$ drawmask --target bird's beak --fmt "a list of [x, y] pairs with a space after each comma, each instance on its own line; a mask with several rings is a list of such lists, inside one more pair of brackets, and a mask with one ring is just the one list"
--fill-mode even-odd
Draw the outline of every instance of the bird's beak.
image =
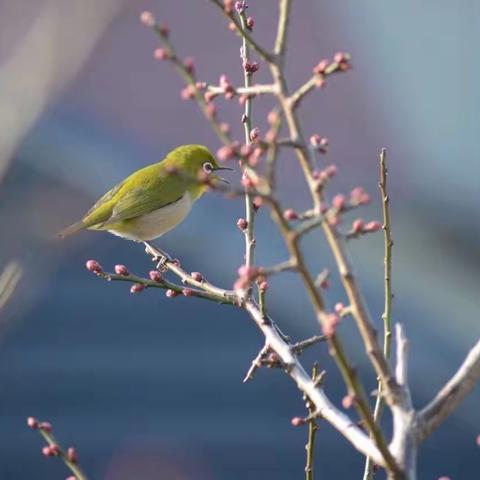
[[[232, 171], [233, 169], [229, 167], [217, 167], [216, 169], [215, 167], [215, 172], [221, 170], [225, 170]], [[217, 175], [216, 174], [216, 178], [223, 182], [227, 184], [230, 184], [230, 182], [226, 179]]]

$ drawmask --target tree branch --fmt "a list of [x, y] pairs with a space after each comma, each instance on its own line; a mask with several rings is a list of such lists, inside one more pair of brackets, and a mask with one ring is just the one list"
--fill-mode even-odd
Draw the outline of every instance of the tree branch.
[[436, 428], [440, 426], [472, 390], [476, 384], [480, 379], [480, 339], [469, 352], [459, 369], [438, 393], [432, 401], [418, 413], [418, 421], [419, 427], [417, 433], [417, 441], [421, 442], [427, 438]]

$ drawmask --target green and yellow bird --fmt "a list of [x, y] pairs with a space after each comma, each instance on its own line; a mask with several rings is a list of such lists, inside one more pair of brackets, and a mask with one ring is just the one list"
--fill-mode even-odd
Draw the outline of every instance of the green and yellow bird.
[[67, 227], [58, 235], [62, 238], [74, 234], [84, 229], [106, 231], [126, 239], [145, 243], [162, 235], [174, 228], [185, 219], [194, 204], [206, 190], [206, 185], [197, 181], [198, 173], [203, 172], [216, 180], [227, 181], [214, 173], [220, 170], [232, 170], [228, 168], [219, 166], [216, 160], [207, 147], [200, 145], [182, 145], [171, 151], [163, 161], [148, 166], [136, 171], [111, 189], [96, 202], [80, 221]]

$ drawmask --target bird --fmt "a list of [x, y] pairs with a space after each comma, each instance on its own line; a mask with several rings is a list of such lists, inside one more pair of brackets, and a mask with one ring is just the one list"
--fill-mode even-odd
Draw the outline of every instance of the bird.
[[[233, 169], [218, 164], [215, 158], [206, 146], [196, 144], [180, 146], [169, 152], [162, 161], [149, 165], [134, 172], [103, 195], [87, 212], [81, 220], [63, 229], [57, 236], [64, 238], [84, 230], [105, 231], [125, 239], [144, 243], [150, 253], [156, 250], [149, 242], [174, 228], [184, 220], [194, 204], [208, 188], [205, 182], [198, 182], [199, 175], [218, 181], [229, 182], [216, 174], [217, 171]], [[163, 258], [170, 259], [166, 253], [157, 248]]]

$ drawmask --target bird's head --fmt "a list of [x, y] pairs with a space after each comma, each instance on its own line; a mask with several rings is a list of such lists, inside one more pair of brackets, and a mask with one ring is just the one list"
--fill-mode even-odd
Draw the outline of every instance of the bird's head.
[[216, 173], [222, 170], [233, 170], [228, 167], [220, 166], [215, 158], [208, 148], [202, 145], [184, 145], [178, 147], [169, 153], [166, 159], [170, 166], [176, 169], [177, 171], [182, 172], [197, 179], [199, 175], [207, 175], [215, 180], [230, 183], [225, 179], [221, 177]]

